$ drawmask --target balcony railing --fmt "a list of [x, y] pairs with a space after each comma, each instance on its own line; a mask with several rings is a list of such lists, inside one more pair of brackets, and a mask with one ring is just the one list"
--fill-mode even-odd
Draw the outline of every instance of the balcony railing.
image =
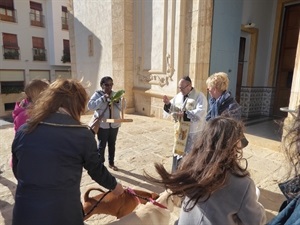
[[62, 55], [61, 61], [64, 63], [71, 62], [70, 51], [68, 51], [64, 50], [63, 53], [63, 57]]
[[47, 61], [46, 54], [46, 49], [34, 48], [33, 49], [33, 61]]
[[19, 49], [13, 48], [7, 48], [3, 47], [3, 55], [4, 59], [6, 59], [19, 60], [20, 58], [20, 56]]
[[44, 15], [34, 14], [36, 13], [30, 13], [30, 22], [32, 26], [45, 27], [45, 22], [44, 17], [45, 19]]
[[0, 94], [4, 94], [21, 93], [23, 90], [24, 92], [24, 81], [4, 81], [0, 82], [0, 90], [1, 88]]
[[13, 22], [17, 22], [17, 12], [18, 11], [9, 9], [1, 8], [0, 9], [0, 20], [4, 21]]
[[61, 17], [62, 29], [67, 30], [69, 30], [68, 25], [68, 18], [64, 17]]

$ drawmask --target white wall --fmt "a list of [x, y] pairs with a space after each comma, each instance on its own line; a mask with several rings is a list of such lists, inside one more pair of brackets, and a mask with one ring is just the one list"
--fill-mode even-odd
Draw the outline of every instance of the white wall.
[[269, 67], [270, 63], [271, 51], [273, 37], [274, 25], [276, 10], [277, 0], [243, 0], [243, 7], [242, 24], [254, 23], [256, 28], [259, 30], [258, 35], [258, 43], [257, 48], [255, 73], [254, 86], [267, 86], [268, 84]]
[[63, 30], [62, 27], [61, 23], [62, 11], [62, 6], [66, 6], [67, 8], [67, 1], [65, 0], [53, 0], [51, 1], [47, 1], [47, 9], [46, 13], [48, 14], [48, 18], [46, 26], [47, 26], [48, 30], [48, 34], [49, 46], [52, 46], [52, 48], [48, 49], [49, 53], [49, 61], [51, 65], [70, 65], [70, 63], [62, 63], [61, 59], [63, 55], [63, 39], [69, 40], [69, 34], [68, 30]]
[[[112, 32], [111, 9], [111, 1], [107, 0], [108, 1], [91, 1], [87, 5], [85, 1], [73, 1], [74, 19], [74, 31], [75, 43], [74, 43], [76, 58], [76, 64], [75, 64], [78, 78], [84, 77], [84, 81], [91, 81], [90, 94], [94, 94], [92, 93], [100, 88], [99, 83], [102, 76], [112, 76]], [[91, 35], [93, 39], [93, 56], [89, 56], [88, 41]]]
[[242, 12], [242, 1], [238, 0], [214, 0], [213, 26], [212, 37], [211, 59], [210, 70], [210, 74], [217, 72], [225, 72], [228, 74], [230, 81], [229, 89], [235, 97], [236, 82], [237, 78], [237, 73], [238, 57], [239, 47], [240, 31]]

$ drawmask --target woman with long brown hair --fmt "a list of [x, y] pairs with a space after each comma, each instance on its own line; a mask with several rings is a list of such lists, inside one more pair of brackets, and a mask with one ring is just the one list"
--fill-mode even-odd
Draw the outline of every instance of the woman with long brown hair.
[[156, 169], [160, 177], [159, 179], [148, 176], [149, 179], [164, 185], [166, 189], [171, 190], [171, 194], [184, 197], [178, 225], [199, 225], [242, 224], [257, 225], [264, 224], [266, 218], [264, 209], [261, 204], [257, 201], [256, 187], [247, 170], [247, 163], [242, 167], [242, 160], [243, 162], [241, 140], [243, 137], [243, 125], [232, 118], [218, 117], [209, 121], [205, 126], [199, 141], [191, 152], [184, 157], [181, 164], [176, 172], [170, 173], [160, 164], [155, 164]]
[[16, 192], [15, 203], [13, 213], [13, 225], [34, 224], [39, 224], [58, 225], [62, 224], [83, 225], [83, 219], [82, 206], [80, 200], [80, 184], [83, 167], [87, 170], [92, 179], [117, 195], [123, 193], [123, 188], [108, 171], [99, 160], [97, 154], [97, 145], [93, 134], [85, 125], [80, 124], [80, 116], [84, 113], [88, 98], [87, 92], [79, 81], [72, 79], [59, 79], [54, 82], [43, 92], [32, 108], [28, 110], [29, 121], [19, 129], [12, 144], [13, 162], [13, 171], [15, 176], [18, 181]]

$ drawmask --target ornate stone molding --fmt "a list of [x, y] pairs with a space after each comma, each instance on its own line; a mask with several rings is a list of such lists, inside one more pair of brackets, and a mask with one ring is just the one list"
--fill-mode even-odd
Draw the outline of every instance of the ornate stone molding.
[[[176, 1], [168, 0], [164, 0], [163, 5], [163, 10], [159, 11], [155, 10], [156, 5], [143, 0], [136, 4], [141, 12], [138, 16], [137, 23], [137, 36], [142, 40], [137, 48], [138, 52], [136, 70], [139, 82], [158, 86], [162, 87], [169, 84], [175, 71], [174, 66], [174, 49], [175, 15], [175, 7]], [[146, 16], [149, 11], [145, 12], [145, 7], [153, 9], [151, 10], [152, 15], [163, 19], [162, 23], [158, 23], [154, 19], [146, 21]], [[146, 37], [145, 30], [149, 24], [153, 26], [152, 30], [155, 34], [151, 33], [152, 37]], [[153, 63], [153, 58], [152, 54], [157, 56]], [[144, 64], [150, 64], [150, 69]], [[146, 4], [152, 4], [151, 7], [144, 5]], [[152, 40], [153, 35], [157, 40]]]

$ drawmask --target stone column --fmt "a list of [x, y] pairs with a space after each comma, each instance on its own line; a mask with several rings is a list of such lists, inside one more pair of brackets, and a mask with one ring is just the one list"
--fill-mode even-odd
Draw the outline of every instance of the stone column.
[[[289, 130], [289, 126], [294, 124], [294, 120], [297, 115], [297, 111], [298, 107], [300, 104], [300, 33], [299, 31], [298, 39], [298, 43], [295, 61], [295, 64], [293, 74], [293, 79], [292, 83], [291, 92], [289, 103], [289, 111], [290, 111], [284, 122], [284, 128], [282, 138], [284, 138], [285, 134], [286, 131]], [[292, 111], [296, 110], [295, 111], [295, 112]]]
[[300, 103], [300, 34], [299, 32], [298, 39], [298, 43], [296, 55], [295, 62], [294, 70], [293, 74], [293, 78], [291, 92], [289, 104], [289, 109], [297, 109], [297, 108]]
[[115, 89], [125, 89], [126, 107], [126, 113], [134, 111], [133, 91], [133, 0], [115, 0], [111, 2], [112, 11], [112, 55], [113, 71], [112, 71], [115, 85]]
[[190, 62], [189, 69], [191, 78], [194, 80], [194, 86], [205, 94], [207, 93], [206, 88], [206, 80], [209, 75], [210, 52], [211, 46], [212, 25], [213, 5], [213, 0], [204, 1], [200, 0], [190, 2], [191, 5], [187, 7], [189, 11], [187, 13], [191, 20], [190, 25], [191, 32], [190, 55]]

